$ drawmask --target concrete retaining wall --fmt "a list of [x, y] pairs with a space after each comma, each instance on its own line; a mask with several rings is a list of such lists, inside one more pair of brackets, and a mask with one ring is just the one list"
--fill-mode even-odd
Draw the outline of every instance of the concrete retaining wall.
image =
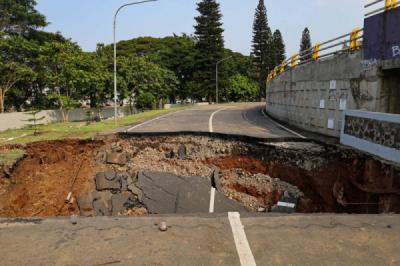
[[[4, 131], [8, 129], [15, 129], [22, 128], [31, 123], [25, 121], [33, 117], [32, 116], [22, 112], [15, 112], [9, 113], [0, 114], [0, 131]], [[63, 118], [62, 114], [60, 110], [44, 110], [37, 115], [38, 118], [44, 116], [46, 118], [39, 123], [45, 123], [45, 124], [57, 122], [62, 122]], [[69, 121], [83, 121], [87, 119], [86, 114], [87, 111], [90, 110], [96, 115], [98, 113], [96, 109], [81, 109], [74, 109], [69, 111]], [[114, 116], [114, 108], [110, 107], [101, 109], [101, 115], [102, 119], [106, 119], [110, 118]], [[119, 116], [123, 116], [132, 114], [129, 107], [118, 108]], [[133, 110], [133, 114], [137, 112], [136, 110]]]
[[400, 115], [383, 113], [369, 112], [354, 110], [348, 110], [344, 112], [343, 119], [345, 122], [342, 127], [341, 132], [341, 143], [378, 156], [391, 161], [400, 162]]
[[343, 111], [347, 109], [361, 109], [371, 111], [384, 111], [385, 107], [382, 100], [382, 81], [379, 75], [379, 61], [367, 62], [362, 61], [362, 50], [351, 54], [342, 54], [298, 67], [281, 74], [267, 85], [267, 113], [276, 118], [303, 129], [330, 136], [339, 137], [342, 126]]

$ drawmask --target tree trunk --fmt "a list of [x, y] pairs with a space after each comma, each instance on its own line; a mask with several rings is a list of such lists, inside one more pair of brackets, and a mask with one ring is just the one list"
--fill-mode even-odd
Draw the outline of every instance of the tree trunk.
[[129, 103], [130, 115], [134, 114], [133, 113], [133, 97], [130, 96], [129, 99]]
[[5, 99], [3, 98], [5, 98], [5, 94], [3, 89], [0, 89], [0, 113], [4, 113], [4, 103]]
[[92, 93], [91, 95], [90, 93], [90, 107], [93, 108], [97, 108], [97, 100], [96, 95]]

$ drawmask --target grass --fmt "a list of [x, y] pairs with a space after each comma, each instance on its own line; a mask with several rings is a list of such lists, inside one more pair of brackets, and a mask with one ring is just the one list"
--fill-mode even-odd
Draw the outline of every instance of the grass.
[[55, 123], [37, 126], [40, 134], [35, 136], [33, 129], [28, 127], [20, 129], [14, 129], [0, 132], [0, 145], [5, 144], [22, 144], [39, 141], [52, 140], [59, 140], [69, 138], [87, 139], [95, 136], [100, 133], [104, 133], [111, 132], [116, 129], [122, 127], [142, 122], [157, 116], [171, 112], [187, 108], [189, 107], [180, 107], [172, 109], [145, 111], [145, 112], [119, 118], [116, 126], [113, 119], [106, 120], [98, 123], [92, 123], [88, 125], [84, 122]]
[[11, 149], [13, 150], [0, 151], [0, 166], [3, 165], [7, 165], [20, 158], [24, 155], [24, 151], [19, 149]]

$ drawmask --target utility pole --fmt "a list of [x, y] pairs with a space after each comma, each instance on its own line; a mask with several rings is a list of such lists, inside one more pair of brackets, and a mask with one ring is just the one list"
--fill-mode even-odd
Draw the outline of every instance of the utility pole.
[[114, 51], [114, 121], [116, 126], [117, 124], [117, 117], [118, 113], [117, 100], [117, 54], [116, 35], [116, 26], [117, 16], [121, 10], [125, 7], [149, 2], [154, 2], [158, 0], [144, 0], [146, 1], [141, 1], [129, 3], [123, 5], [119, 7], [115, 13], [114, 17], [113, 28]]
[[216, 63], [216, 104], [220, 103], [219, 102], [219, 94], [218, 81], [219, 83], [218, 68], [219, 64], [227, 60], [228, 60], [234, 56], [230, 56], [221, 60]]

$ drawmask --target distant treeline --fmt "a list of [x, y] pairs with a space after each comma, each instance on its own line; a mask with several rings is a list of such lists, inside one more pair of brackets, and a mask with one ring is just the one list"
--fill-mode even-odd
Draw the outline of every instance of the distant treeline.
[[[265, 8], [262, 0], [257, 9], [253, 30], [254, 35], [252, 56], [246, 56], [224, 48], [223, 29], [219, 4], [214, 0], [202, 0], [197, 5], [199, 16], [195, 18], [196, 22], [194, 35], [175, 35], [163, 38], [142, 37], [118, 42], [118, 100], [121, 105], [127, 102], [139, 108], [151, 108], [166, 103], [189, 99], [193, 101], [211, 101], [215, 99], [215, 66], [218, 61], [225, 58], [232, 57], [220, 65], [219, 78], [220, 96], [221, 101], [250, 101], [262, 96], [266, 69], [275, 66], [285, 55], [283, 41], [279, 30], [272, 34], [268, 27]], [[64, 38], [61, 33], [50, 33], [42, 30], [47, 24], [46, 18], [35, 9], [36, 0], [0, 0], [0, 112], [17, 110], [40, 109], [69, 109], [87, 103], [94, 108], [99, 108], [111, 102], [113, 98], [113, 51], [111, 45], [98, 44], [95, 52], [85, 52], [72, 40]]]

